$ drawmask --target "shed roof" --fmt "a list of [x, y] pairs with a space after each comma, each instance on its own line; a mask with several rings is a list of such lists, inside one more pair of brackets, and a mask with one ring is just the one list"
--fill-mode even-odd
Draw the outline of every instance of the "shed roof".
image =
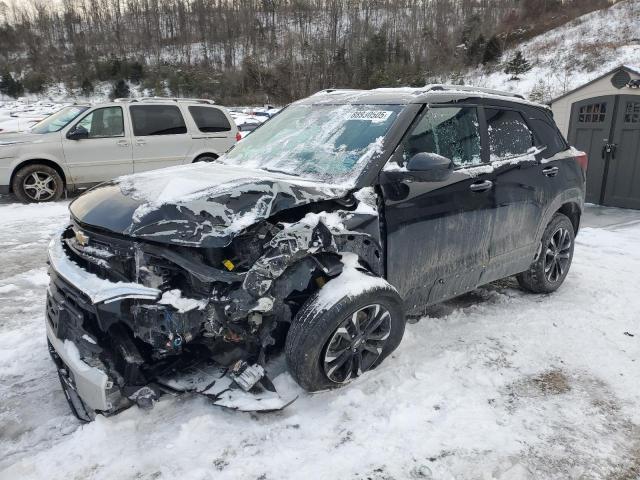
[[615, 68], [595, 78], [588, 82], [583, 84], [578, 87], [567, 92], [549, 101], [548, 104], [550, 105], [559, 100], [602, 79], [620, 70], [623, 70], [640, 76], [640, 66], [620, 65]]

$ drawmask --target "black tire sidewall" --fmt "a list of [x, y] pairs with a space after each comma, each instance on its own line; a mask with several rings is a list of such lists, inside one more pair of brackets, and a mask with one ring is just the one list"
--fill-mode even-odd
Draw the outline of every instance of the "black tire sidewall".
[[[572, 263], [575, 244], [575, 234], [573, 225], [567, 216], [563, 214], [557, 213], [548, 224], [543, 234], [541, 241], [541, 249], [539, 257], [529, 270], [520, 275], [518, 279], [525, 288], [537, 293], [550, 293], [558, 289], [563, 283], [570, 269]], [[571, 236], [571, 241], [569, 261], [567, 268], [560, 279], [555, 282], [551, 282], [547, 279], [544, 271], [545, 265], [545, 252], [551, 236], [560, 228], [566, 228]]]
[[[21, 168], [14, 176], [12, 183], [12, 190], [17, 199], [24, 203], [43, 203], [59, 200], [64, 190], [64, 186], [62, 178], [58, 172], [53, 168], [47, 165], [39, 164], [32, 164]], [[42, 172], [48, 174], [54, 179], [56, 186], [54, 194], [51, 198], [44, 200], [35, 200], [28, 196], [24, 190], [23, 185], [25, 178], [35, 172]]]
[[214, 161], [220, 158], [212, 155], [205, 155], [203, 156], [198, 158], [192, 163], [198, 163], [202, 162], [209, 163]]
[[405, 319], [401, 299], [393, 288], [389, 286], [371, 289], [358, 295], [344, 297], [333, 305], [320, 311], [316, 311], [317, 293], [310, 298], [294, 318], [287, 337], [285, 349], [288, 369], [298, 384], [308, 391], [315, 391], [340, 387], [344, 385], [332, 382], [326, 376], [322, 363], [327, 343], [340, 324], [358, 310], [371, 304], [380, 304], [389, 311], [391, 318], [391, 333], [380, 356], [375, 363], [373, 369], [398, 347], [402, 339], [405, 328]]

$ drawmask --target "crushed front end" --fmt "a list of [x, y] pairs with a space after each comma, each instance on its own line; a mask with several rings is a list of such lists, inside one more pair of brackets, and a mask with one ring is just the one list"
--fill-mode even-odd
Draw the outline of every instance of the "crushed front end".
[[[162, 393], [193, 391], [204, 394], [220, 405], [245, 410], [271, 410], [281, 408], [288, 402], [279, 398], [264, 369], [269, 348], [276, 344], [278, 319], [288, 319], [285, 305], [269, 296], [254, 295], [246, 288], [249, 283], [259, 290], [269, 283], [269, 273], [248, 269], [260, 256], [262, 242], [268, 242], [277, 231], [266, 225], [251, 232], [252, 242], [236, 241], [232, 249], [199, 249], [162, 245], [72, 225], [54, 238], [49, 246], [50, 284], [47, 295], [46, 324], [49, 347], [70, 405], [79, 418], [88, 421], [98, 412], [108, 415], [134, 404], [149, 406]], [[255, 402], [248, 401], [247, 395], [251, 395]]]

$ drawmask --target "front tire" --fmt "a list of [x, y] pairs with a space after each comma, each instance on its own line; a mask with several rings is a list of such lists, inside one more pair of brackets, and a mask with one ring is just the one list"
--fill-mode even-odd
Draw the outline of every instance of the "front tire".
[[345, 280], [340, 277], [332, 280], [322, 289], [311, 296], [293, 320], [287, 336], [285, 349], [288, 368], [293, 377], [301, 387], [310, 392], [339, 387], [380, 364], [399, 344], [404, 333], [405, 323], [402, 301], [395, 289], [381, 279], [375, 287], [340, 297], [328, 304], [323, 289], [331, 287], [332, 291], [351, 291], [353, 284], [341, 286]]
[[569, 218], [560, 213], [556, 213], [546, 228], [541, 241], [541, 248], [538, 257], [527, 271], [516, 276], [521, 287], [534, 293], [550, 293], [558, 289], [565, 279], [571, 266], [575, 242], [575, 234], [573, 226]]
[[41, 164], [32, 164], [21, 168], [14, 176], [12, 183], [12, 189], [14, 194], [18, 200], [24, 203], [38, 203], [58, 200], [62, 195], [64, 188], [63, 180], [58, 172], [53, 168], [47, 165]]

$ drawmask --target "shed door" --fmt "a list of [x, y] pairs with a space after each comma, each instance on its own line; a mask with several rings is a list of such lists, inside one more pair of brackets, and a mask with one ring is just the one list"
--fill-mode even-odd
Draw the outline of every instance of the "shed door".
[[614, 127], [613, 141], [614, 149], [610, 157], [606, 181], [604, 200], [605, 205], [629, 208], [640, 209], [640, 96], [620, 95]]
[[571, 118], [568, 140], [570, 144], [587, 153], [589, 161], [587, 176], [586, 202], [601, 203], [603, 190], [603, 180], [605, 175], [607, 155], [603, 151], [603, 146], [609, 142], [612, 124], [615, 102], [615, 96], [601, 96], [577, 102], [572, 105]]

